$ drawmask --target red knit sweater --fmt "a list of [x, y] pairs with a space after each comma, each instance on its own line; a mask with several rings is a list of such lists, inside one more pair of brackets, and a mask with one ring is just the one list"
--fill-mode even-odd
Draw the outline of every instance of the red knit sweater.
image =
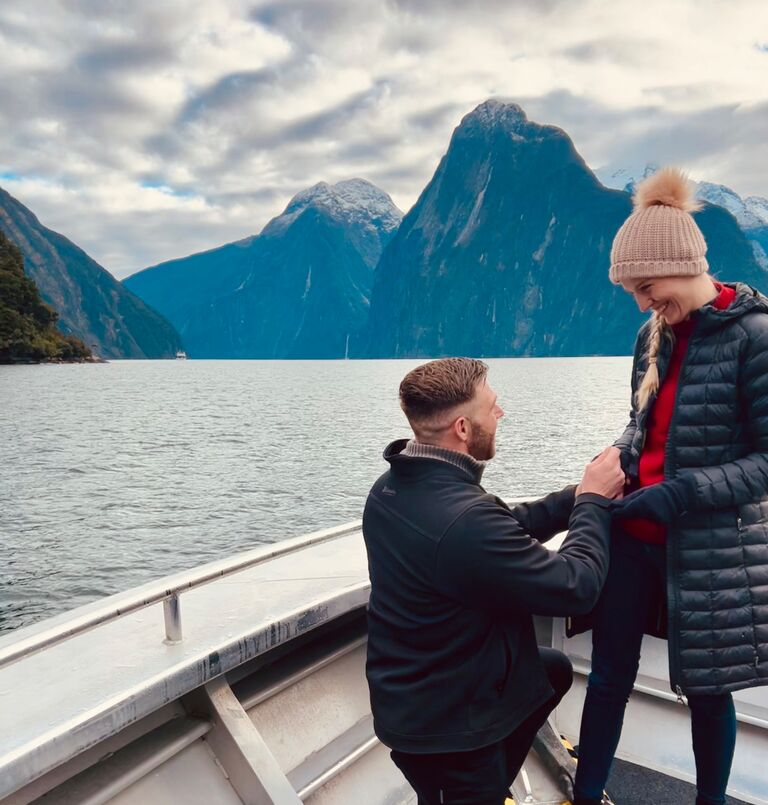
[[[648, 416], [645, 443], [640, 457], [637, 489], [664, 481], [665, 448], [673, 414], [680, 371], [695, 323], [694, 319], [690, 318], [672, 327], [675, 337], [675, 343], [667, 372], [660, 386], [656, 400]], [[641, 519], [623, 520], [622, 527], [631, 536], [643, 541], [656, 544], [664, 544], [666, 540], [666, 527], [654, 521]], [[715, 283], [719, 295], [711, 303], [717, 309], [726, 309], [734, 301], [736, 293], [734, 289]]]

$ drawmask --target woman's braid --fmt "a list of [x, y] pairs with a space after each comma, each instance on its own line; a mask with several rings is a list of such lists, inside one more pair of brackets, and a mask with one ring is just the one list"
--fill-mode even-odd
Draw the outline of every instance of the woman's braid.
[[673, 331], [662, 317], [655, 313], [652, 318], [647, 357], [648, 366], [640, 386], [636, 394], [636, 408], [639, 412], [644, 409], [651, 395], [658, 391], [660, 383], [657, 361], [658, 355], [660, 349], [662, 336], [673, 338]]

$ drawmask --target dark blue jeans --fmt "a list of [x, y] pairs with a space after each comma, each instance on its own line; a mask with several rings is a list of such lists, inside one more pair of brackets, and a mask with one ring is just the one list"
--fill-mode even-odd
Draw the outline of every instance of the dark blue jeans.
[[[619, 532], [614, 534], [609, 573], [600, 601], [594, 613], [592, 667], [582, 716], [575, 793], [576, 799], [599, 800], [606, 785], [615, 752], [619, 742], [626, 705], [638, 671], [642, 638], [645, 626], [666, 596], [666, 547], [644, 543]], [[706, 696], [688, 696], [688, 702], [691, 713], [693, 746], [697, 772], [698, 805], [723, 805], [735, 746], [736, 728], [735, 711], [731, 694]]]

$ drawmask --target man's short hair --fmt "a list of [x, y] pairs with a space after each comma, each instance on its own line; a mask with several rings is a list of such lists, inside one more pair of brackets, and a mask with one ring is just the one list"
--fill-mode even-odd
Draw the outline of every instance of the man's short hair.
[[469, 402], [475, 395], [479, 384], [486, 379], [488, 367], [484, 362], [475, 359], [454, 357], [434, 360], [413, 369], [403, 379], [399, 388], [400, 405], [415, 433], [433, 430], [437, 426], [442, 414], [463, 403]]

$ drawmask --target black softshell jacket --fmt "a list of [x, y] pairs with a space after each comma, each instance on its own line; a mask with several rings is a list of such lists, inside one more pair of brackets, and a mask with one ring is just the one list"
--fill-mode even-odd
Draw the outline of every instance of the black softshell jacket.
[[[667, 542], [668, 643], [671, 687], [681, 693], [716, 694], [768, 684], [768, 299], [747, 284], [732, 284], [738, 294], [729, 308], [719, 311], [709, 304], [693, 314], [695, 324], [681, 370], [665, 456], [665, 478], [692, 474], [697, 488], [697, 504], [669, 527]], [[633, 406], [628, 427], [616, 445], [625, 453], [624, 464], [635, 478], [653, 398], [644, 411], [638, 413]], [[639, 332], [635, 348], [632, 384], [632, 399], [647, 369], [648, 323]], [[669, 364], [673, 344], [664, 339], [657, 363], [662, 380]]]
[[[367, 672], [376, 733], [387, 746], [404, 752], [427, 753], [470, 750], [507, 737], [526, 717], [554, 695], [539, 659], [531, 614], [566, 615], [587, 612], [594, 606], [607, 573], [610, 522], [609, 501], [599, 495], [581, 494], [574, 505], [574, 487], [510, 509], [498, 498], [487, 493], [468, 472], [442, 460], [400, 455], [407, 441], [390, 444], [384, 455], [392, 467], [373, 486], [365, 507], [363, 526], [371, 583]], [[559, 552], [551, 552], [541, 544], [568, 527], [570, 532]]]

